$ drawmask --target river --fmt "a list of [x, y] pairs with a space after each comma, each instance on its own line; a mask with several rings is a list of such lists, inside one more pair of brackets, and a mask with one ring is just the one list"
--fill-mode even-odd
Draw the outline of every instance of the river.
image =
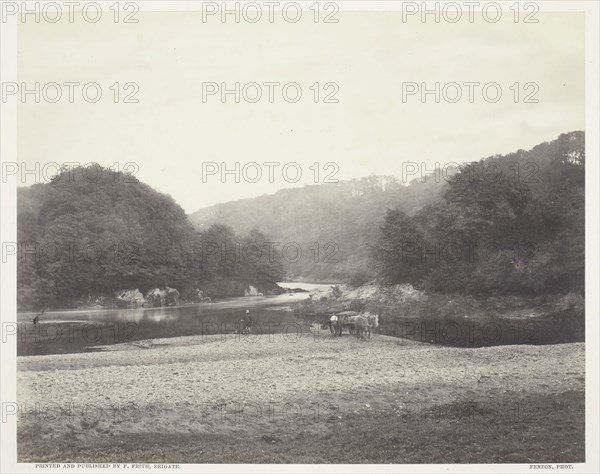
[[[251, 329], [251, 333], [261, 335], [304, 332], [309, 330], [307, 323], [294, 315], [291, 305], [307, 298], [309, 293], [284, 294], [278, 295], [227, 298], [210, 303], [193, 304], [171, 307], [118, 309], [110, 310], [98, 309], [51, 311], [44, 313], [37, 325], [32, 324], [33, 313], [18, 313], [17, 318], [17, 355], [38, 355], [82, 352], [98, 350], [97, 346], [151, 339], [207, 334], [234, 334], [240, 330], [240, 322], [248, 309], [255, 324]], [[280, 286], [306, 289], [310, 291], [321, 288], [327, 289], [331, 285], [288, 282], [281, 282]]]

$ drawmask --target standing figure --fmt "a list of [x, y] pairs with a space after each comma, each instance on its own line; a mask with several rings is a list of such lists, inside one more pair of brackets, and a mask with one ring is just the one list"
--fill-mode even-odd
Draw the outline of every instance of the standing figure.
[[339, 325], [338, 316], [333, 314], [330, 318], [329, 323], [329, 327], [331, 332], [334, 336], [342, 332], [340, 331], [339, 330]]
[[246, 309], [245, 315], [243, 321], [244, 326], [242, 332], [242, 334], [249, 334], [250, 332], [250, 328], [254, 323], [252, 317], [251, 318], [249, 309]]
[[35, 316], [32, 321], [35, 326], [39, 321], [40, 317], [43, 315], [45, 310], [43, 310]]

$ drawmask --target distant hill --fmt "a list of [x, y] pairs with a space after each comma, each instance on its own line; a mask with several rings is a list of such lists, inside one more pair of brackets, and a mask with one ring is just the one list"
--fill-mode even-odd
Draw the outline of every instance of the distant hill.
[[[494, 180], [494, 172], [503, 173], [502, 179], [516, 179], [533, 194], [546, 217], [544, 226], [553, 219], [552, 215], [565, 209], [557, 204], [566, 198], [562, 188], [569, 187], [569, 195], [583, 193], [580, 182], [570, 183], [564, 173], [583, 171], [584, 132], [578, 131], [563, 134], [554, 141], [540, 144], [528, 151], [521, 150], [505, 155], [496, 155], [477, 161], [466, 162], [459, 170], [450, 170], [445, 176], [429, 175], [423, 182], [420, 178], [403, 185], [398, 178], [387, 176], [375, 176], [336, 183], [281, 190], [274, 194], [220, 204], [199, 210], [188, 216], [195, 229], [205, 229], [215, 223], [231, 226], [236, 232], [245, 234], [257, 225], [272, 241], [280, 243], [279, 251], [288, 242], [298, 242], [303, 252], [301, 260], [294, 263], [286, 262], [287, 278], [311, 281], [352, 281], [359, 283], [375, 276], [377, 271], [369, 257], [372, 247], [376, 244], [387, 209], [396, 209], [412, 217], [428, 206], [443, 203], [450, 187], [448, 183], [453, 176], [466, 180], [472, 180], [468, 173], [477, 173], [484, 189]], [[295, 251], [290, 249], [287, 260], [293, 259]], [[319, 243], [319, 255], [314, 252]], [[564, 163], [564, 167], [557, 166], [557, 162]]]
[[189, 216], [192, 223], [197, 229], [204, 229], [216, 223], [230, 225], [237, 233], [246, 234], [256, 225], [274, 242], [281, 243], [275, 250], [281, 252], [286, 243], [297, 243], [302, 251], [302, 258], [297, 262], [291, 263], [297, 253], [291, 246], [284, 261], [288, 278], [311, 281], [341, 281], [361, 275], [366, 278], [374, 276], [368, 269], [369, 245], [376, 237], [387, 208], [399, 208], [410, 214], [435, 201], [446, 185], [444, 179], [435, 179], [432, 175], [423, 184], [419, 178], [406, 185], [393, 177], [370, 176], [366, 178], [327, 184], [307, 186], [303, 188], [283, 189], [274, 194], [220, 204], [199, 210]]

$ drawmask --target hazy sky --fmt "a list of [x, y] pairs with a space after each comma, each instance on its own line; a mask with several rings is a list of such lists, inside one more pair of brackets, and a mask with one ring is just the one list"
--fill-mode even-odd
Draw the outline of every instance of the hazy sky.
[[[339, 24], [316, 24], [312, 21], [263, 23], [202, 22], [200, 13], [138, 13], [138, 24], [69, 22], [20, 24], [18, 35], [19, 82], [97, 82], [102, 87], [103, 99], [92, 105], [81, 98], [81, 87], [75, 90], [75, 103], [68, 103], [66, 86], [58, 103], [34, 103], [32, 98], [18, 108], [18, 161], [30, 163], [98, 162], [104, 165], [137, 163], [137, 177], [160, 191], [171, 195], [188, 213], [212, 204], [274, 192], [278, 189], [314, 183], [311, 163], [319, 162], [322, 173], [326, 162], [335, 162], [339, 168], [334, 177], [345, 179], [377, 174], [402, 175], [402, 162], [433, 163], [463, 162], [534, 146], [568, 131], [584, 129], [584, 16], [572, 13], [538, 14], [538, 24], [514, 23], [509, 16], [495, 24], [482, 22], [440, 23], [402, 22], [399, 13], [338, 13]], [[267, 86], [262, 86], [263, 97], [258, 103], [235, 103], [231, 95], [224, 104], [216, 94], [203, 102], [202, 83], [269, 82], [296, 82], [302, 87], [302, 97], [296, 104], [284, 101], [280, 87], [275, 89], [274, 103], [269, 103]], [[424, 105], [418, 94], [402, 100], [403, 82], [428, 83], [498, 82], [503, 92], [497, 104], [484, 101], [481, 86], [475, 88], [474, 103], [469, 102], [467, 86], [462, 86], [463, 98], [456, 103], [436, 102], [431, 94]], [[269, 184], [268, 167], [262, 166], [263, 176], [258, 182], [235, 182], [232, 174], [222, 183], [219, 174], [202, 179], [202, 162], [226, 162], [229, 169], [249, 163], [280, 162]], [[139, 103], [114, 103], [111, 84], [137, 82]], [[311, 84], [336, 82], [338, 103], [323, 103], [324, 90], [315, 105]], [[296, 161], [302, 171], [302, 179], [294, 185], [282, 177], [282, 165]], [[524, 103], [523, 83], [536, 82], [538, 103]], [[519, 103], [514, 103], [513, 83], [521, 84]], [[254, 169], [247, 168], [249, 178], [255, 178]], [[290, 179], [294, 177], [294, 168], [288, 169]], [[447, 89], [450, 98], [456, 90]]]

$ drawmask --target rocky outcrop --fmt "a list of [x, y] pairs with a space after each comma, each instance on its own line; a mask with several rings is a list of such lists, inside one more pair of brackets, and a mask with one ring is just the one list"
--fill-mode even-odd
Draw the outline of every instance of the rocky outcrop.
[[158, 288], [155, 288], [147, 292], [146, 296], [146, 300], [147, 306], [154, 307], [159, 307], [164, 306], [164, 304], [166, 293], [165, 291]]
[[249, 296], [263, 296], [263, 293], [259, 292], [254, 286], [250, 285], [244, 292], [244, 296], [248, 297]]
[[165, 303], [166, 306], [176, 306], [178, 303], [180, 295], [179, 291], [173, 288], [167, 287], [165, 289], [166, 292]]
[[142, 306], [146, 301], [142, 293], [137, 289], [132, 290], [121, 290], [116, 293], [117, 306], [134, 306], [132, 307]]
[[300, 313], [313, 314], [327, 314], [344, 311], [359, 311], [372, 310], [377, 313], [381, 313], [385, 307], [395, 308], [409, 304], [416, 304], [427, 300], [426, 295], [409, 284], [402, 284], [389, 287], [383, 287], [370, 283], [356, 288], [345, 285], [333, 285], [329, 287], [321, 287], [310, 292], [308, 299], [299, 304], [295, 311]]
[[293, 288], [283, 287], [281, 291], [279, 292], [280, 294], [287, 293], [309, 293], [310, 291], [306, 289], [298, 288]]
[[349, 300], [358, 300], [366, 303], [395, 305], [404, 303], [410, 300], [425, 300], [426, 296], [424, 292], [416, 289], [410, 284], [402, 284], [386, 287], [382, 287], [371, 283], [352, 289], [346, 287], [342, 287], [343, 297]]
[[210, 303], [212, 302], [211, 298], [204, 294], [204, 292], [198, 288], [196, 288], [193, 294], [192, 301], [198, 303]]
[[163, 289], [155, 288], [149, 291], [146, 295], [146, 305], [151, 307], [174, 306], [178, 303], [180, 295], [179, 291], [173, 288], [167, 286]]
[[103, 296], [99, 296], [95, 297], [89, 296], [85, 305], [87, 307], [97, 308], [101, 308], [105, 306], [106, 304], [106, 298]]

